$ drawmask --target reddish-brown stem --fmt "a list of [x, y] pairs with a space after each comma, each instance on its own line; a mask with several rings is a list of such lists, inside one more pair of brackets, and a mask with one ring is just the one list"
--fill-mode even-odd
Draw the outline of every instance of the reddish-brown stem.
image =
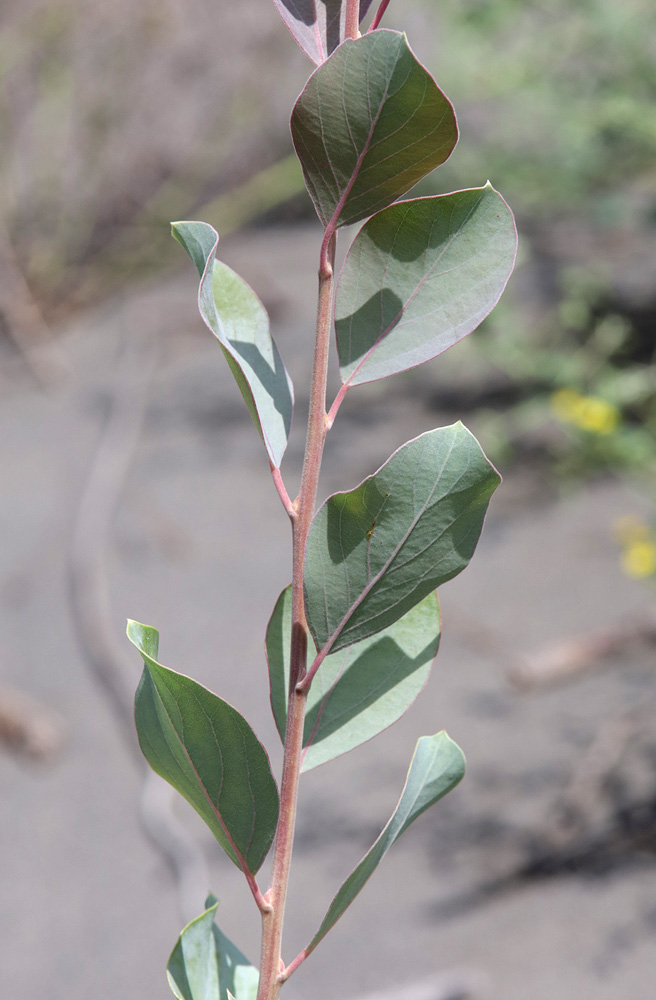
[[360, 17], [359, 19], [360, 0], [347, 0], [346, 8], [345, 29], [345, 38], [350, 38], [354, 39], [358, 38], [360, 34], [359, 29]]
[[270, 904], [262, 893], [256, 880], [255, 876], [250, 873], [245, 873], [248, 884], [258, 907], [263, 914], [266, 914], [270, 912], [271, 908]]
[[307, 695], [314, 678], [325, 657], [329, 654], [333, 641], [327, 643], [315, 659], [303, 678], [297, 683], [297, 692]]
[[288, 978], [292, 975], [308, 956], [311, 953], [305, 948], [291, 963], [282, 970], [280, 977], [281, 982], [286, 982]]
[[307, 632], [303, 588], [303, 565], [307, 536], [314, 511], [326, 428], [326, 384], [331, 331], [334, 287], [334, 262], [336, 239], [333, 227], [325, 236], [321, 250], [316, 335], [305, 453], [299, 495], [293, 506], [294, 514], [293, 520], [292, 632], [290, 662], [290, 687], [280, 799], [280, 811], [273, 856], [271, 886], [265, 898], [271, 904], [271, 911], [262, 913], [262, 944], [260, 978], [257, 1000], [277, 1000], [282, 983], [281, 949], [283, 921], [294, 835], [307, 692], [297, 690], [297, 685], [304, 677], [307, 665]]
[[344, 399], [347, 392], [350, 387], [350, 383], [347, 382], [342, 385], [326, 417], [326, 431], [330, 430], [334, 423], [338, 411]]
[[381, 0], [381, 2], [375, 16], [374, 17], [370, 26], [369, 31], [376, 30], [379, 26], [389, 4], [390, 0]]
[[280, 469], [271, 464], [271, 473], [273, 481], [284, 508], [292, 521], [296, 518], [296, 510], [286, 490], [281, 474]]

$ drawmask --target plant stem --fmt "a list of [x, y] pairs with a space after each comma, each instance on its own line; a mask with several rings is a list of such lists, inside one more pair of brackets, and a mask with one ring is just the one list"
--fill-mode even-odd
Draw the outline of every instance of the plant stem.
[[289, 497], [280, 473], [280, 469], [271, 464], [270, 466], [273, 481], [282, 503], [285, 510], [292, 521], [296, 518], [296, 511]]
[[382, 0], [376, 14], [371, 23], [369, 30], [370, 31], [376, 30], [379, 26], [389, 4], [390, 0]]
[[350, 386], [349, 382], [345, 382], [341, 387], [327, 415], [326, 422], [326, 430], [329, 431], [332, 427], [338, 411]]
[[293, 536], [292, 627], [290, 663], [290, 686], [280, 798], [280, 814], [274, 849], [271, 886], [265, 898], [271, 905], [271, 912], [262, 913], [262, 944], [260, 978], [257, 1000], [276, 1000], [282, 984], [280, 978], [283, 965], [281, 958], [282, 930], [295, 826], [307, 690], [297, 690], [297, 685], [304, 677], [307, 665], [307, 624], [305, 616], [303, 585], [303, 567], [306, 541], [315, 506], [319, 474], [326, 430], [326, 384], [332, 320], [336, 234], [331, 229], [326, 231], [321, 251], [316, 335], [305, 453], [299, 495], [294, 503]]
[[346, 7], [345, 30], [345, 38], [357, 39], [360, 35], [359, 28], [360, 20], [359, 16], [360, 0], [347, 0]]

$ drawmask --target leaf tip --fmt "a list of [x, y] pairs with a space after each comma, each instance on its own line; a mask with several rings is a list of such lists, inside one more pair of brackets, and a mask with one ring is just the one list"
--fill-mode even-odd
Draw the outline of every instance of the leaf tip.
[[443, 738], [445, 744], [456, 756], [462, 772], [461, 777], [464, 776], [466, 765], [466, 757], [461, 747], [451, 738], [444, 728], [438, 734], [438, 736]]
[[159, 633], [155, 628], [133, 620], [128, 619], [127, 623], [126, 634], [135, 647], [141, 652], [143, 656], [156, 660], [158, 655]]
[[219, 235], [213, 227], [206, 222], [179, 220], [171, 223], [171, 233], [173, 237], [185, 250], [196, 267], [199, 274], [202, 278], [209, 257], [215, 249], [219, 241]]
[[183, 227], [187, 224], [183, 221], [174, 221], [170, 223], [172, 237], [186, 249], [183, 233]]

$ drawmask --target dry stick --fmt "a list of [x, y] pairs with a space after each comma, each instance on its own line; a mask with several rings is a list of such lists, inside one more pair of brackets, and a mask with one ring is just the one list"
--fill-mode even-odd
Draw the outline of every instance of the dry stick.
[[[68, 561], [68, 581], [73, 620], [86, 661], [110, 705], [136, 760], [143, 769], [143, 762], [135, 736], [133, 717], [133, 678], [124, 670], [124, 655], [114, 638], [107, 581], [106, 556], [113, 517], [119, 503], [125, 481], [142, 432], [148, 394], [147, 387], [155, 368], [154, 349], [132, 337], [117, 377], [111, 411], [97, 449], [81, 501]], [[145, 771], [140, 810], [145, 831], [165, 856], [176, 877], [179, 907], [186, 923], [196, 915], [205, 895], [209, 881], [203, 854], [181, 823], [171, 813], [173, 790], [149, 768]]]
[[55, 352], [50, 331], [33, 296], [21, 267], [18, 262], [6, 227], [0, 221], [0, 296], [6, 316], [8, 331], [21, 357], [31, 372], [38, 385], [45, 388], [66, 371], [63, 359]]
[[593, 631], [552, 644], [525, 656], [509, 673], [510, 680], [519, 687], [530, 688], [568, 681], [576, 678], [585, 671], [600, 666], [605, 659], [639, 642], [654, 642], [656, 638], [656, 617], [652, 616], [610, 628]]
[[111, 409], [97, 448], [82, 496], [74, 529], [68, 565], [69, 589], [75, 627], [88, 663], [124, 732], [125, 739], [136, 749], [136, 736], [132, 722], [133, 684], [124, 664], [123, 652], [116, 640], [112, 625], [106, 566], [106, 552], [109, 542], [112, 522], [141, 433], [145, 414], [147, 387], [153, 368], [152, 350], [147, 356], [142, 347], [131, 346], [126, 351], [118, 372], [111, 398]]
[[598, 802], [602, 801], [610, 778], [614, 775], [628, 746], [636, 737], [645, 721], [652, 719], [655, 699], [650, 697], [646, 702], [603, 720], [589, 745], [576, 757], [566, 785], [554, 804], [550, 806], [542, 831], [543, 836], [553, 849], [562, 850], [585, 833]]
[[280, 797], [280, 816], [276, 834], [272, 868], [271, 885], [266, 897], [272, 908], [262, 914], [262, 946], [258, 1000], [276, 1000], [282, 984], [280, 974], [284, 967], [281, 956], [282, 930], [294, 834], [302, 751], [303, 733], [307, 693], [296, 688], [305, 674], [307, 659], [307, 624], [305, 616], [303, 588], [303, 567], [306, 541], [315, 506], [319, 474], [326, 431], [326, 386], [332, 319], [336, 236], [333, 226], [326, 229], [321, 251], [316, 334], [305, 453], [299, 495], [294, 503], [293, 536], [292, 629], [290, 663], [290, 690]]
[[61, 749], [64, 733], [64, 721], [58, 714], [21, 691], [5, 686], [0, 686], [0, 744], [39, 760], [49, 759]]

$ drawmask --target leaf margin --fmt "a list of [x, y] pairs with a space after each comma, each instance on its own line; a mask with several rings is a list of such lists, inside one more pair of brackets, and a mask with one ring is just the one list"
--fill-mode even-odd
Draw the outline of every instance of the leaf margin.
[[[200, 277], [197, 298], [197, 305], [203, 321], [218, 343], [240, 391], [252, 420], [263, 442], [272, 467], [279, 470], [288, 442], [294, 407], [294, 391], [293, 384], [271, 334], [268, 313], [256, 292], [251, 287], [238, 273], [216, 257], [220, 236], [211, 224], [196, 220], [179, 220], [171, 223], [172, 236], [185, 250], [196, 267]], [[272, 355], [284, 373], [288, 398], [285, 402], [289, 409], [284, 428], [285, 439], [282, 445], [276, 444], [263, 416], [250, 380], [243, 367], [238, 354], [233, 348], [228, 337], [221, 334], [214, 327], [208, 317], [214, 311], [220, 328], [222, 322], [215, 303], [213, 285], [215, 264], [224, 270], [248, 292], [255, 306], [266, 320], [267, 329]], [[200, 239], [195, 231], [191, 232], [190, 227], [203, 227], [205, 239]], [[270, 392], [268, 397], [277, 402]], [[183, 236], [187, 230], [188, 240]]]
[[[308, 616], [308, 610], [311, 603], [307, 583], [307, 567], [313, 529], [318, 522], [319, 516], [335, 498], [349, 496], [362, 489], [365, 484], [375, 479], [403, 450], [416, 443], [424, 437], [440, 432], [451, 431], [463, 432], [469, 444], [474, 443], [492, 476], [492, 480], [496, 480], [487, 498], [477, 539], [472, 554], [462, 568], [430, 589], [437, 589], [446, 582], [458, 575], [469, 563], [480, 539], [487, 514], [491, 497], [502, 481], [502, 477], [483, 451], [477, 439], [459, 419], [452, 424], [426, 431], [413, 438], [396, 448], [388, 458], [371, 474], [363, 478], [360, 483], [350, 490], [337, 491], [329, 496], [314, 514], [307, 537], [304, 564], [304, 590], [306, 615], [314, 643], [320, 651], [313, 665], [313, 670], [317, 669], [321, 659], [328, 653], [350, 645], [357, 640], [341, 643], [334, 648], [336, 641], [345, 631], [352, 614], [348, 613], [321, 646], [310, 620], [312, 612]], [[369, 634], [375, 634], [383, 629], [378, 629]]]
[[[367, 883], [382, 860], [393, 845], [419, 816], [455, 788], [464, 776], [466, 764], [465, 757], [460, 747], [448, 735], [444, 729], [431, 736], [419, 737], [407, 773], [404, 785], [392, 815], [373, 844], [342, 884], [335, 895], [318, 930], [304, 950], [304, 956], [309, 955], [338, 921]], [[409, 815], [401, 824], [397, 832], [393, 834], [385, 846], [385, 840], [403, 803], [410, 782], [413, 769], [421, 748], [431, 741], [444, 742], [446, 747], [460, 766], [456, 767], [454, 762], [454, 774], [444, 789], [416, 812]], [[365, 874], [368, 861], [377, 851], [380, 855], [369, 872], [356, 890], [343, 905], [339, 897], [350, 883], [355, 884], [361, 874]]]
[[[268, 753], [245, 718], [230, 704], [193, 678], [166, 667], [157, 661], [159, 634], [157, 629], [129, 618], [126, 631], [129, 639], [140, 653], [144, 662], [144, 667], [135, 697], [135, 718], [139, 743], [143, 754], [152, 769], [177, 790], [202, 818], [231, 861], [244, 873], [249, 883], [253, 883], [255, 874], [261, 866], [271, 848], [279, 814], [279, 797], [277, 785], [271, 769]], [[248, 856], [251, 846], [244, 852], [239, 848], [220, 813], [219, 807], [214, 803], [170, 718], [169, 722], [177, 740], [189, 762], [196, 788], [201, 794], [202, 811], [192, 794], [183, 790], [151, 760], [150, 749], [147, 744], [149, 738], [140, 726], [140, 714], [147, 710], [141, 700], [145, 697], [152, 696], [152, 692], [145, 693], [145, 686], [151, 684], [163, 706], [162, 696], [155, 680], [159, 675], [160, 679], [172, 678], [188, 687], [189, 691], [195, 690], [215, 703], [220, 703], [221, 708], [239, 727], [241, 732], [249, 733], [261, 761], [266, 767], [265, 782], [275, 804], [275, 822], [270, 824], [271, 829], [263, 839], [265, 846], [259, 850], [255, 864], [249, 863]], [[168, 744], [168, 740], [158, 720], [159, 733]], [[179, 769], [174, 753], [169, 745], [167, 749]], [[256, 806], [253, 802], [253, 831], [255, 827]], [[189, 780], [183, 771], [184, 782]], [[155, 757], [159, 751], [152, 749]], [[164, 706], [165, 715], [169, 713]]]
[[[475, 331], [482, 322], [496, 307], [513, 273], [517, 261], [518, 247], [517, 225], [513, 212], [501, 193], [488, 181], [479, 187], [459, 189], [437, 195], [426, 195], [397, 201], [371, 216], [363, 223], [348, 249], [338, 275], [335, 302], [335, 329], [341, 389], [340, 393], [341, 397], [350, 387], [367, 384], [411, 370], [440, 356]], [[485, 311], [476, 322], [445, 347], [418, 360], [410, 362], [392, 371], [372, 374], [365, 378], [355, 378], [358, 372], [373, 353], [378, 345], [387, 335], [389, 329], [381, 332], [367, 353], [355, 367], [343, 364], [340, 349], [340, 325], [350, 319], [354, 314], [340, 318], [338, 314], [340, 305], [340, 290], [352, 258], [358, 250], [358, 240], [365, 237], [368, 229], [383, 214], [427, 202], [437, 203], [474, 192], [481, 192], [480, 202], [488, 191], [498, 198], [507, 215], [506, 221], [510, 223], [514, 237], [514, 249], [511, 262], [506, 274], [489, 305], [485, 305]], [[400, 312], [401, 317], [409, 304], [404, 302]], [[381, 292], [385, 290], [386, 285], [381, 285]], [[349, 374], [344, 374], [352, 368]]]
[[[396, 723], [413, 705], [427, 684], [438, 653], [441, 637], [441, 612], [437, 593], [433, 591], [412, 608], [397, 622], [373, 636], [342, 650], [334, 655], [351, 654], [345, 671], [340, 671], [327, 688], [317, 695], [317, 686], [325, 666], [323, 663], [309, 690], [304, 731], [301, 773], [305, 773], [355, 750], [372, 740]], [[436, 631], [434, 635], [425, 622], [421, 622], [424, 642], [433, 647], [421, 665], [410, 671], [383, 691], [383, 698], [403, 686], [411, 687], [411, 697], [404, 699], [402, 709], [396, 715], [391, 711], [379, 729], [369, 724], [366, 736], [327, 755], [312, 750], [321, 746], [321, 741], [315, 742], [315, 736], [322, 731], [319, 720], [317, 734], [313, 733], [311, 726], [313, 714], [321, 718], [334, 692], [351, 670], [357, 671], [358, 657], [371, 656], [377, 642], [387, 637], [396, 642], [395, 631], [399, 625], [406, 628], [419, 627], [415, 620], [418, 615], [431, 615], [434, 611]], [[267, 626], [265, 641], [265, 657], [268, 664], [270, 703], [277, 730], [283, 745], [287, 710], [287, 689], [289, 669], [289, 624], [286, 619], [291, 609], [291, 585], [282, 591], [277, 600]], [[324, 738], [329, 740], [344, 727], [354, 724], [355, 719], [372, 710], [373, 705], [367, 705]], [[308, 637], [308, 651], [307, 664], [309, 669], [317, 655], [311, 633]], [[412, 655], [402, 648], [399, 654], [406, 657]], [[281, 643], [281, 648], [277, 649], [275, 643]]]
[[[408, 41], [406, 33], [384, 28], [365, 34], [356, 39], [347, 39], [338, 46], [328, 58], [315, 68], [294, 105], [290, 123], [294, 148], [301, 165], [307, 189], [322, 224], [332, 229], [355, 224], [388, 207], [413, 187], [430, 172], [443, 164], [450, 157], [458, 142], [459, 133], [457, 120], [452, 102], [441, 89], [430, 72], [416, 56]], [[305, 129], [305, 118], [312, 122], [313, 114], [304, 104], [319, 79], [319, 74], [325, 74], [330, 61], [343, 56], [353, 46], [372, 43], [392, 36], [404, 43], [407, 54], [432, 85], [444, 105], [443, 115], [449, 115], [452, 135], [440, 150], [449, 148], [444, 155], [440, 154], [431, 165], [419, 171], [409, 182], [395, 185], [393, 194], [387, 195], [376, 205], [345, 216], [345, 211], [350, 195], [366, 165], [366, 157], [371, 151], [375, 128], [380, 118], [387, 96], [383, 101], [371, 125], [366, 149], [359, 154], [353, 171], [342, 195], [336, 199], [333, 211], [325, 212], [318, 195], [313, 194], [314, 183], [306, 168], [299, 146], [304, 143], [300, 134], [299, 119], [303, 118], [301, 125]], [[416, 106], [404, 123], [403, 127], [416, 116], [417, 112]], [[321, 170], [316, 171], [318, 178], [326, 175], [325, 164], [321, 163]], [[425, 133], [420, 133], [420, 139], [425, 139]], [[352, 127], [348, 123], [349, 134]], [[420, 140], [415, 139], [413, 146]], [[381, 187], [381, 181], [375, 187]], [[408, 166], [401, 173], [408, 171]]]

